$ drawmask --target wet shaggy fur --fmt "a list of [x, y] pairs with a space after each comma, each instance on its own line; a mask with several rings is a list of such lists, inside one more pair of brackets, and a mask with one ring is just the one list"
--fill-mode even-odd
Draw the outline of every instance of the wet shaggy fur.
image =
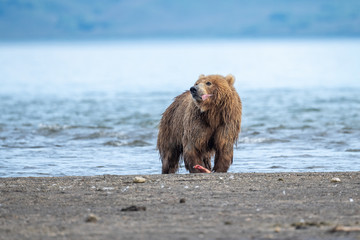
[[[214, 172], [226, 172], [233, 161], [233, 147], [238, 138], [240, 132], [242, 109], [241, 100], [233, 85], [235, 80], [231, 74], [225, 77], [219, 75], [201, 75], [194, 85], [191, 89], [176, 97], [174, 101], [165, 111], [160, 122], [157, 145], [162, 163], [162, 174], [176, 173], [179, 167], [179, 162], [182, 156], [186, 169], [190, 172], [199, 172], [199, 170], [192, 168], [196, 165], [200, 165]], [[214, 168], [211, 167], [211, 160], [214, 155]]]

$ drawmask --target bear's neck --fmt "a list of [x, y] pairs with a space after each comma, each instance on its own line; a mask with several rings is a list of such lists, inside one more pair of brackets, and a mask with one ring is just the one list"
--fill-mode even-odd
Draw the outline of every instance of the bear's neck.
[[207, 111], [201, 112], [201, 115], [204, 121], [211, 127], [217, 127], [226, 123], [227, 116], [228, 114], [231, 110], [226, 108], [226, 106], [220, 106], [222, 107], [216, 106], [218, 107], [209, 108]]

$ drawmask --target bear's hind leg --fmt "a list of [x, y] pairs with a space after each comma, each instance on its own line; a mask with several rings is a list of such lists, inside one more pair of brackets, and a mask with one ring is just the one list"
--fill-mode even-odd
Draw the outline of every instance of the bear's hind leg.
[[172, 150], [174, 151], [170, 151], [169, 155], [168, 153], [163, 159], [162, 157], [162, 174], [166, 174], [175, 173], [178, 171], [179, 166], [179, 162], [181, 153], [182, 152], [177, 149]]
[[229, 168], [233, 161], [233, 151], [232, 147], [228, 147], [227, 151], [217, 151], [215, 156], [213, 172], [227, 172]]

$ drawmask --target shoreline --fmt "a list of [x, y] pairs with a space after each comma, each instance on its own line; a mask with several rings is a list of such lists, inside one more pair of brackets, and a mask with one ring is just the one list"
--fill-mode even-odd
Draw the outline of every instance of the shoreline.
[[[216, 239], [360, 239], [360, 172], [282, 172], [277, 173], [174, 174], [170, 175], [114, 175], [51, 177], [22, 177], [0, 178], [0, 239]], [[134, 177], [142, 177], [146, 182], [134, 183]]]

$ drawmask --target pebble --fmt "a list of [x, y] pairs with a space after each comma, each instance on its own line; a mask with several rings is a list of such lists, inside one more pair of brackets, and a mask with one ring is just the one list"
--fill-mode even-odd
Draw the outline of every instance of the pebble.
[[144, 206], [140, 206], [132, 205], [132, 206], [120, 209], [122, 210], [120, 211], [146, 211], [146, 207]]
[[97, 222], [98, 218], [97, 216], [93, 214], [90, 214], [86, 217], [85, 222], [89, 222], [93, 223]]
[[133, 180], [134, 183], [142, 183], [146, 182], [146, 179], [142, 177], [135, 177]]
[[129, 189], [129, 186], [127, 186], [120, 191], [125, 192]]
[[335, 177], [331, 179], [331, 182], [341, 182], [340, 178]]

